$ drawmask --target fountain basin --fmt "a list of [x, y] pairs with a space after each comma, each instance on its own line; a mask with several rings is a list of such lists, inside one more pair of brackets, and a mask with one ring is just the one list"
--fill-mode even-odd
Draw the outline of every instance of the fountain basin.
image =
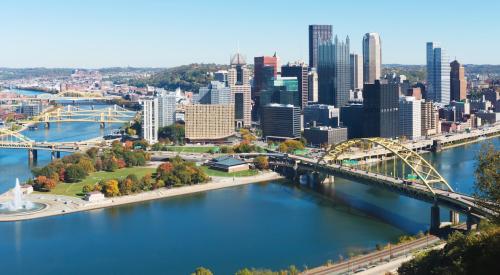
[[47, 204], [43, 203], [34, 202], [30, 202], [30, 206], [29, 208], [25, 208], [23, 207], [14, 209], [11, 207], [9, 207], [9, 203], [4, 203], [0, 204], [0, 216], [5, 215], [18, 215], [29, 214], [40, 211], [46, 208], [47, 208]]

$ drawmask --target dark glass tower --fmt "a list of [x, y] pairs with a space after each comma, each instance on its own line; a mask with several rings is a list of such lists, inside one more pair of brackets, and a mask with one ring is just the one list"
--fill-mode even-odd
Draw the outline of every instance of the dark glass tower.
[[332, 25], [309, 25], [309, 66], [312, 67], [318, 68], [318, 53], [319, 45], [323, 42], [332, 41]]
[[363, 96], [363, 114], [364, 116], [363, 137], [376, 137], [393, 138], [398, 136], [399, 132], [399, 100], [400, 88], [398, 84], [389, 83], [385, 80], [381, 82], [380, 80], [375, 80], [375, 83], [371, 84], [364, 83]]
[[303, 109], [307, 105], [309, 88], [308, 85], [308, 69], [306, 64], [300, 63], [289, 63], [281, 67], [281, 77], [295, 77], [298, 81], [298, 86], [299, 106]]

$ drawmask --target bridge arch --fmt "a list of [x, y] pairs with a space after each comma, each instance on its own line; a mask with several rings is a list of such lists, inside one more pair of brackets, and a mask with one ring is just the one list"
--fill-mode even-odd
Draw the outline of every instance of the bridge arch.
[[450, 191], [454, 192], [452, 188], [448, 183], [431, 164], [416, 152], [400, 143], [400, 142], [384, 138], [373, 137], [369, 138], [351, 139], [332, 146], [328, 148], [325, 154], [319, 159], [318, 163], [336, 163], [342, 165], [342, 160], [341, 155], [345, 153], [350, 149], [364, 144], [377, 145], [391, 152], [398, 159], [399, 159], [411, 169], [429, 190], [431, 193], [436, 194], [432, 186], [437, 183], [442, 184]]

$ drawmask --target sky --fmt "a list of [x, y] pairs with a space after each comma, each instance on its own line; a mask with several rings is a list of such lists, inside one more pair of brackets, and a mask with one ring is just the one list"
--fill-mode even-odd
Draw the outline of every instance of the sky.
[[456, 58], [464, 64], [500, 64], [500, 21], [496, 13], [500, 10], [500, 1], [496, 0], [410, 0], [401, 1], [377, 0], [247, 0], [84, 0], [0, 0], [0, 67], [63, 67], [94, 68], [120, 66], [149, 67], [168, 67], [193, 63], [214, 63], [227, 64], [231, 54], [238, 50], [247, 56], [247, 63], [253, 63], [253, 56], [271, 55], [276, 51], [283, 62], [302, 60], [308, 62], [308, 24], [333, 24], [333, 32], [343, 39], [347, 34], [351, 38], [351, 52], [360, 53], [362, 37], [366, 32], [378, 32], [381, 36], [383, 64], [425, 64], [425, 43], [429, 41], [440, 42], [452, 59]]

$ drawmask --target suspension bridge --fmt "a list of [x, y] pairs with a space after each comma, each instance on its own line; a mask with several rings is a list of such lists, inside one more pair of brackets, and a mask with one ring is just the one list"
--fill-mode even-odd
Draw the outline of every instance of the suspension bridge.
[[50, 127], [50, 123], [77, 122], [95, 122], [100, 124], [101, 128], [104, 128], [106, 124], [115, 123], [128, 123], [136, 116], [136, 112], [128, 110], [117, 105], [112, 106], [107, 108], [89, 109], [79, 107], [79, 106], [68, 105], [48, 112], [46, 112], [39, 116], [34, 117], [31, 122], [38, 123], [44, 123], [46, 127]]
[[[286, 154], [268, 154], [272, 168], [281, 172], [294, 179], [305, 178], [307, 182], [331, 182], [331, 175], [340, 175], [350, 178], [358, 179], [360, 183], [378, 186], [413, 198], [431, 203], [430, 230], [434, 232], [438, 231], [441, 225], [440, 212], [440, 206], [444, 206], [450, 209], [450, 221], [453, 225], [459, 222], [459, 213], [465, 214], [467, 218], [467, 228], [471, 229], [473, 224], [477, 224], [482, 219], [486, 219], [498, 216], [500, 206], [490, 202], [479, 202], [472, 196], [456, 192], [441, 174], [426, 160], [420, 154], [396, 141], [383, 138], [363, 138], [349, 140], [330, 147], [322, 156], [316, 159]], [[387, 151], [386, 155], [369, 156], [361, 160], [353, 160], [348, 157], [356, 152], [381, 148]], [[325, 181], [321, 179], [326, 177]]]

